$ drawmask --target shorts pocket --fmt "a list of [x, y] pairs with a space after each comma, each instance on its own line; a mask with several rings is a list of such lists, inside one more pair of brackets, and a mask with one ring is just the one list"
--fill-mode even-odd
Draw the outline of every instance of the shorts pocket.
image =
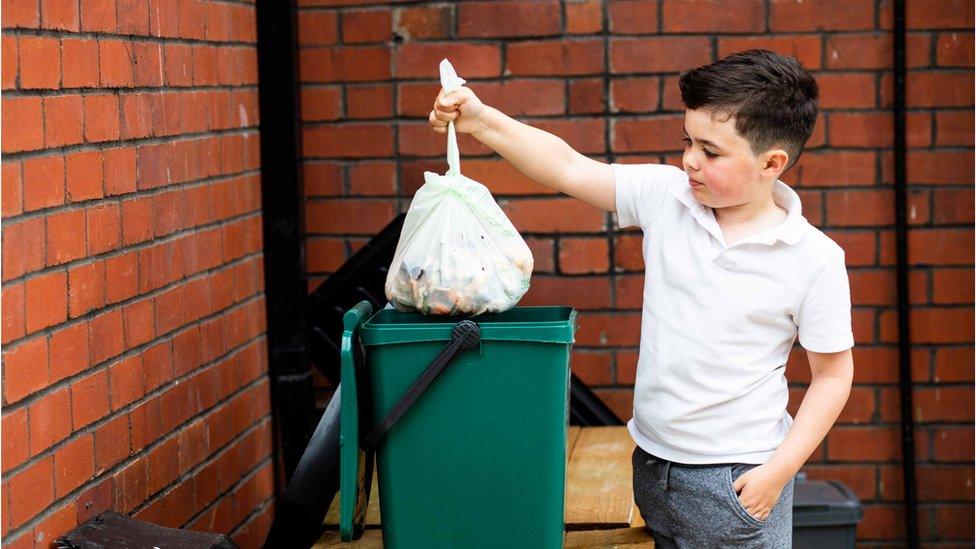
[[749, 470], [755, 467], [755, 465], [745, 464], [735, 464], [726, 468], [727, 479], [726, 486], [726, 492], [730, 499], [733, 507], [736, 512], [740, 517], [751, 525], [758, 527], [762, 527], [766, 521], [757, 518], [751, 515], [741, 503], [733, 486], [734, 481], [740, 476]]

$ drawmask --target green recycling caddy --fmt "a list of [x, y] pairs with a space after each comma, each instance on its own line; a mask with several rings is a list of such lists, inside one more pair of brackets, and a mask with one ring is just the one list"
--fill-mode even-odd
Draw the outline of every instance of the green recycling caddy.
[[[576, 312], [570, 307], [517, 307], [506, 312], [467, 318], [480, 328], [480, 344], [458, 353], [375, 447], [383, 541], [386, 549], [562, 547], [571, 350], [576, 328]], [[462, 318], [429, 316], [386, 308], [369, 317], [371, 307], [364, 301], [345, 314], [342, 352], [340, 528], [346, 540], [360, 535], [368, 489], [363, 487], [364, 455], [359, 443], [373, 427], [365, 423], [383, 418], [452, 339], [452, 331]], [[364, 415], [358, 407], [367, 405], [369, 414]]]

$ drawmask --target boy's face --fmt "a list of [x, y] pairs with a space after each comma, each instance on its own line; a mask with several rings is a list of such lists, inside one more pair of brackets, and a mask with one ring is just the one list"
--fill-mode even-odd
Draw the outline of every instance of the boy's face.
[[711, 112], [701, 109], [685, 109], [685, 146], [682, 162], [691, 184], [693, 197], [703, 205], [715, 208], [722, 208], [769, 200], [771, 195], [771, 185], [766, 171], [769, 153], [759, 156], [753, 153], [748, 142], [736, 132], [734, 118], [727, 118], [723, 115], [716, 116]]

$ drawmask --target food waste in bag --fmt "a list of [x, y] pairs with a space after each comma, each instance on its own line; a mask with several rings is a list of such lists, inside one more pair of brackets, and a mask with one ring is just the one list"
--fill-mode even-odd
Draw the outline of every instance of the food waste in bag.
[[[397, 310], [436, 315], [473, 315], [502, 312], [515, 306], [529, 288], [533, 259], [530, 249], [484, 185], [461, 174], [454, 121], [448, 123], [448, 171], [444, 176], [429, 171], [424, 173], [425, 182], [416, 193], [407, 213], [385, 286], [386, 296]], [[440, 63], [441, 86], [448, 95], [466, 82], [457, 76], [447, 59]]]

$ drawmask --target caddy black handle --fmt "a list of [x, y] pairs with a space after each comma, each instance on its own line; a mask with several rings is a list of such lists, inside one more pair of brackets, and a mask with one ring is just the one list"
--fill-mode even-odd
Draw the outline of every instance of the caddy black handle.
[[413, 383], [399, 400], [383, 419], [369, 434], [362, 442], [361, 447], [368, 452], [374, 449], [376, 445], [414, 403], [440, 373], [460, 352], [477, 346], [480, 341], [480, 329], [475, 322], [468, 320], [461, 320], [452, 331], [451, 340], [427, 368]]

